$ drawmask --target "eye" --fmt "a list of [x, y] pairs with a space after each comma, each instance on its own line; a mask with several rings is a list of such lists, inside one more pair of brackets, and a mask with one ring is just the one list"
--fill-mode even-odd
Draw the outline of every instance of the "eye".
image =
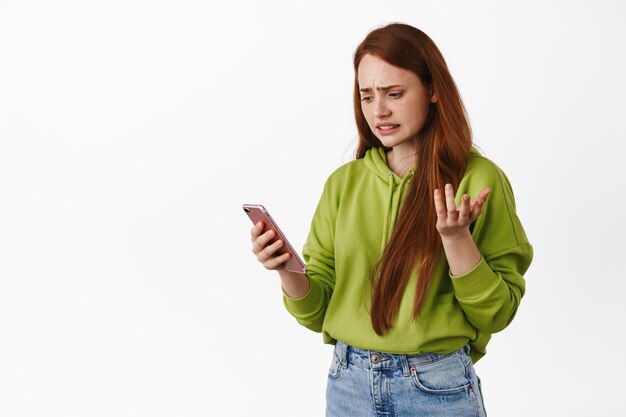
[[393, 93], [389, 93], [389, 97], [396, 99], [394, 98], [400, 98], [402, 95], [402, 93], [400, 92], [391, 92]]
[[361, 98], [361, 101], [366, 102], [370, 102], [373, 98], [372, 96], [366, 96]]

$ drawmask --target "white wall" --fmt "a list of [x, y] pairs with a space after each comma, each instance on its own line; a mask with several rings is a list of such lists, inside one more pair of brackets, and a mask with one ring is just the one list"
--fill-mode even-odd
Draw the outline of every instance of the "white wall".
[[625, 312], [623, 190], [625, 85], [625, 4], [617, 1], [365, 1], [301, 2], [110, 1], [0, 1], [0, 416], [322, 416], [331, 347], [322, 344], [321, 336], [299, 326], [283, 307], [278, 277], [262, 268], [251, 253], [249, 238], [250, 222], [241, 209], [242, 202], [266, 204], [298, 249], [303, 243], [326, 176], [352, 156], [356, 137], [351, 107], [352, 52], [367, 32], [384, 23], [400, 20], [425, 30], [441, 48], [469, 112], [477, 143], [508, 175], [516, 194], [519, 214], [535, 249], [535, 259], [527, 275], [527, 292], [514, 323], [491, 340], [488, 355], [475, 366], [483, 382], [487, 410], [491, 416], [614, 416], [621, 407], [621, 375], [626, 368], [622, 347]]

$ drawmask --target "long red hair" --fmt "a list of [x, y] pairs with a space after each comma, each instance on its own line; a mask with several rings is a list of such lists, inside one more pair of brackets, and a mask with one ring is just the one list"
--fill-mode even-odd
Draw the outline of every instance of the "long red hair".
[[355, 80], [354, 85], [354, 108], [359, 137], [356, 159], [363, 158], [367, 150], [373, 147], [384, 147], [369, 127], [362, 112], [358, 81], [358, 67], [361, 60], [366, 54], [372, 54], [392, 65], [414, 72], [426, 87], [431, 86], [438, 102], [431, 103], [426, 123], [418, 134], [419, 138], [415, 156], [416, 170], [406, 195], [403, 207], [388, 243], [373, 270], [372, 279], [371, 322], [377, 334], [382, 335], [388, 331], [396, 320], [401, 300], [412, 272], [417, 268], [417, 282], [411, 319], [416, 320], [424, 300], [442, 247], [439, 234], [436, 229], [436, 214], [433, 195], [436, 188], [443, 190], [445, 183], [450, 183], [457, 189], [467, 166], [468, 157], [472, 144], [472, 135], [466, 111], [455, 83], [439, 50], [431, 39], [425, 33], [414, 27], [405, 24], [393, 23], [370, 32], [357, 48], [354, 57]]

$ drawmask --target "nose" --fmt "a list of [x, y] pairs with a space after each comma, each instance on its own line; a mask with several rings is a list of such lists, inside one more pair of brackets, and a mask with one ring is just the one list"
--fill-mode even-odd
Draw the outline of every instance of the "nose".
[[386, 104], [384, 98], [376, 98], [376, 101], [374, 105], [374, 116], [377, 118], [384, 118], [389, 116], [390, 115], [390, 111]]

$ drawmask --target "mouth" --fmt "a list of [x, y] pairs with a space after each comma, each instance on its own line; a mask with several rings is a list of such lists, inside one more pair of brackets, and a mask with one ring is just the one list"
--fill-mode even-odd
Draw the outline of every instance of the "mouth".
[[376, 126], [376, 130], [381, 134], [383, 135], [392, 134], [398, 131], [400, 126], [401, 125], [395, 124], [381, 124]]

